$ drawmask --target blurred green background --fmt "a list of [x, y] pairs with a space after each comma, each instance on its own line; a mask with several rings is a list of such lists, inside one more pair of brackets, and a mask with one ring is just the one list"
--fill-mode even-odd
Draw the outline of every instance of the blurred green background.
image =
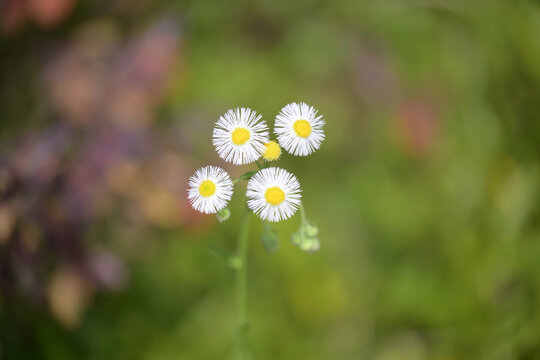
[[208, 164], [223, 166], [235, 177], [251, 167], [234, 167], [219, 160], [210, 142], [214, 122], [230, 107], [248, 106], [261, 113], [270, 125], [283, 104], [300, 100], [316, 107], [327, 121], [325, 142], [319, 151], [304, 159], [285, 154], [277, 165], [292, 171], [300, 180], [308, 217], [320, 227], [321, 251], [308, 255], [290, 243], [290, 235], [299, 227], [299, 215], [277, 225], [281, 240], [279, 252], [267, 254], [260, 242], [261, 221], [252, 217], [249, 272], [249, 342], [254, 359], [374, 359], [379, 360], [540, 359], [540, 121], [540, 2], [530, 0], [408, 1], [298, 0], [214, 1], [128, 0], [4, 0], [0, 2], [0, 359], [226, 359], [230, 351], [234, 326], [233, 271], [206, 249], [209, 244], [233, 250], [245, 203], [244, 185], [237, 188], [231, 205], [232, 219], [220, 225], [214, 217], [197, 215], [186, 201], [187, 178], [199, 167]]

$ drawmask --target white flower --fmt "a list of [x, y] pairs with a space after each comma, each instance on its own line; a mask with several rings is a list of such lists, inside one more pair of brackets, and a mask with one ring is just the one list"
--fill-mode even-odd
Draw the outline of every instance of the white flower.
[[280, 144], [285, 150], [294, 155], [301, 156], [307, 156], [319, 148], [325, 137], [323, 129], [325, 123], [321, 115], [317, 116], [317, 110], [302, 102], [300, 103], [292, 103], [284, 106], [276, 117], [274, 131]]
[[207, 214], [215, 213], [225, 207], [231, 198], [233, 191], [233, 183], [228, 173], [219, 167], [213, 166], [207, 166], [197, 170], [194, 175], [190, 177], [189, 181], [188, 198], [193, 208], [198, 211]]
[[284, 169], [273, 167], [259, 170], [249, 181], [247, 187], [248, 207], [251, 209], [264, 220], [276, 222], [290, 218], [296, 212], [300, 205], [301, 201], [301, 192], [300, 185], [296, 177]]
[[248, 108], [237, 108], [230, 110], [218, 120], [213, 132], [213, 144], [220, 158], [237, 165], [247, 164], [255, 161], [262, 155], [265, 150], [264, 144], [268, 142], [269, 138], [268, 128], [266, 124], [256, 112]]

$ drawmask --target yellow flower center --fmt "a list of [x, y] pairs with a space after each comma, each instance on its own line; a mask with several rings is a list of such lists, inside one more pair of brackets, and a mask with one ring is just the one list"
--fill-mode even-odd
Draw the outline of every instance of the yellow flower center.
[[301, 137], [306, 138], [311, 134], [312, 130], [311, 125], [308, 121], [301, 119], [299, 120], [298, 120], [294, 123], [293, 127], [297, 135]]
[[279, 145], [274, 141], [271, 141], [266, 144], [265, 145], [265, 151], [262, 156], [265, 160], [270, 161], [278, 160], [281, 154], [281, 149]]
[[271, 187], [266, 190], [265, 194], [265, 198], [268, 203], [275, 206], [278, 205], [283, 202], [285, 198], [285, 194], [283, 190], [280, 188], [276, 186], [277, 187]]
[[204, 180], [199, 187], [199, 191], [200, 195], [204, 197], [208, 197], [212, 196], [215, 192], [216, 190], [216, 186], [214, 182], [210, 180]]
[[248, 129], [244, 128], [237, 128], [232, 132], [231, 136], [232, 142], [236, 145], [242, 145], [247, 142], [250, 138], [250, 133]]

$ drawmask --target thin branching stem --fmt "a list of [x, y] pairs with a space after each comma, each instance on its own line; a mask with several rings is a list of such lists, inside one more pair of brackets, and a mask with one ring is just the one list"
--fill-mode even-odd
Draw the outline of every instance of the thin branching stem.
[[237, 340], [236, 359], [240, 360], [244, 360], [248, 359], [248, 352], [247, 348], [246, 335], [248, 323], [246, 314], [247, 308], [247, 266], [249, 231], [249, 224], [250, 216], [248, 211], [246, 210], [240, 231], [238, 239], [237, 256], [240, 261], [240, 265], [236, 270], [236, 294], [237, 330], [236, 328]]
[[301, 217], [301, 221], [302, 225], [306, 223], [307, 221], [307, 220], [304, 207], [303, 204], [303, 202], [301, 202], [299, 206]]

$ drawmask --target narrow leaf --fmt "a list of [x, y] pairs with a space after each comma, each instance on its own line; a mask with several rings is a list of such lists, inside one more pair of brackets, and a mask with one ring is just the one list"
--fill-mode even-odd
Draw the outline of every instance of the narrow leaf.
[[219, 258], [225, 261], [227, 265], [233, 268], [233, 269], [237, 269], [241, 267], [242, 265], [241, 259], [240, 259], [233, 253], [225, 249], [212, 245], [207, 245], [208, 250], [213, 254]]

